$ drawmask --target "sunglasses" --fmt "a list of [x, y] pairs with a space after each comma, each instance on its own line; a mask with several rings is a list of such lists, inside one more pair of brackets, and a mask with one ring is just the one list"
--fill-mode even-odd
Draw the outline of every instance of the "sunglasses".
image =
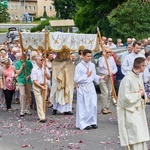
[[108, 53], [112, 53], [110, 52], [105, 52]]

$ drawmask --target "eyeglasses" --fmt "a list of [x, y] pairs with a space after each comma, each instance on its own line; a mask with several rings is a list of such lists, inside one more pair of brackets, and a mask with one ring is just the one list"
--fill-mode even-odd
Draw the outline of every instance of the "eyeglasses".
[[112, 53], [110, 52], [105, 52], [108, 53]]

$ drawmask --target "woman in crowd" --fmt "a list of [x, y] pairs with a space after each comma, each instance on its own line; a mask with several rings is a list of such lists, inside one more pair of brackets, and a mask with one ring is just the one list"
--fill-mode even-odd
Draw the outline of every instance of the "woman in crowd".
[[6, 104], [8, 112], [11, 112], [12, 110], [11, 104], [13, 95], [15, 90], [15, 81], [14, 83], [15, 75], [15, 70], [13, 66], [11, 65], [10, 64], [10, 60], [7, 58], [5, 58], [4, 61], [4, 81], [5, 79], [4, 85], [4, 89], [3, 91], [5, 96]]

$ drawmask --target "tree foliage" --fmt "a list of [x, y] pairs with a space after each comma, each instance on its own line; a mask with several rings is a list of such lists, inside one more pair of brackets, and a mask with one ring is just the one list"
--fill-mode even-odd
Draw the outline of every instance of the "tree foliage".
[[8, 12], [7, 13], [7, 8], [5, 8], [3, 4], [0, 3], [0, 23], [2, 23], [9, 22], [10, 18], [9, 16], [10, 16]]
[[76, 5], [75, 0], [54, 0], [54, 4], [57, 16], [56, 14], [57, 19], [58, 18], [66, 19], [70, 19], [73, 18], [74, 15], [76, 11]]
[[112, 31], [114, 35], [117, 34], [124, 38], [130, 37], [134, 37], [138, 39], [140, 39], [145, 38], [150, 36], [150, 24], [149, 26], [150, 20], [150, 16], [149, 18], [150, 10], [150, 2], [145, 2], [138, 0], [127, 0], [129, 1], [125, 2], [121, 5], [116, 8], [108, 15], [108, 19], [111, 27], [112, 27]]
[[112, 10], [112, 9], [116, 8], [119, 4], [122, 4], [125, 0], [89, 0], [85, 0], [79, 1], [81, 0], [76, 0], [78, 8], [78, 10], [75, 16], [75, 22], [77, 27], [79, 27], [80, 32], [89, 33], [93, 33], [97, 32], [96, 29], [98, 27], [99, 27], [102, 34], [106, 36], [111, 35], [111, 29], [109, 25], [107, 16]]
[[42, 31], [42, 29], [45, 29], [45, 26], [49, 26], [49, 19], [46, 20], [41, 22], [42, 23], [37, 26], [30, 29], [32, 30], [30, 30], [31, 32]]

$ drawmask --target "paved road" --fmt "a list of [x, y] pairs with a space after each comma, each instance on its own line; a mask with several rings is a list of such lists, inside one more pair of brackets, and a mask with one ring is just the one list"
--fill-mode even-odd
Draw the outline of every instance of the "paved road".
[[[39, 123], [36, 111], [32, 110], [33, 116], [26, 116], [22, 120], [19, 116], [19, 104], [13, 104], [14, 110], [12, 113], [9, 113], [4, 110], [0, 110], [0, 150], [39, 150], [70, 150], [68, 149], [77, 150], [124, 150], [120, 146], [118, 134], [117, 120], [116, 116], [116, 112], [115, 108], [111, 105], [112, 114], [108, 115], [102, 115], [100, 110], [101, 103], [99, 99], [98, 104], [98, 124], [99, 128], [95, 130], [84, 131], [86, 130], [81, 131], [75, 128], [75, 112], [73, 116], [65, 116], [60, 114], [55, 116], [51, 116], [52, 109], [47, 109], [47, 117], [48, 121], [44, 124]], [[150, 127], [150, 106], [148, 106], [146, 110], [148, 117], [148, 123]], [[73, 105], [75, 108], [75, 101]], [[149, 147], [150, 149], [150, 143], [148, 143]]]
[[0, 36], [0, 44], [1, 44], [5, 41], [6, 37], [6, 33], [1, 33]]

